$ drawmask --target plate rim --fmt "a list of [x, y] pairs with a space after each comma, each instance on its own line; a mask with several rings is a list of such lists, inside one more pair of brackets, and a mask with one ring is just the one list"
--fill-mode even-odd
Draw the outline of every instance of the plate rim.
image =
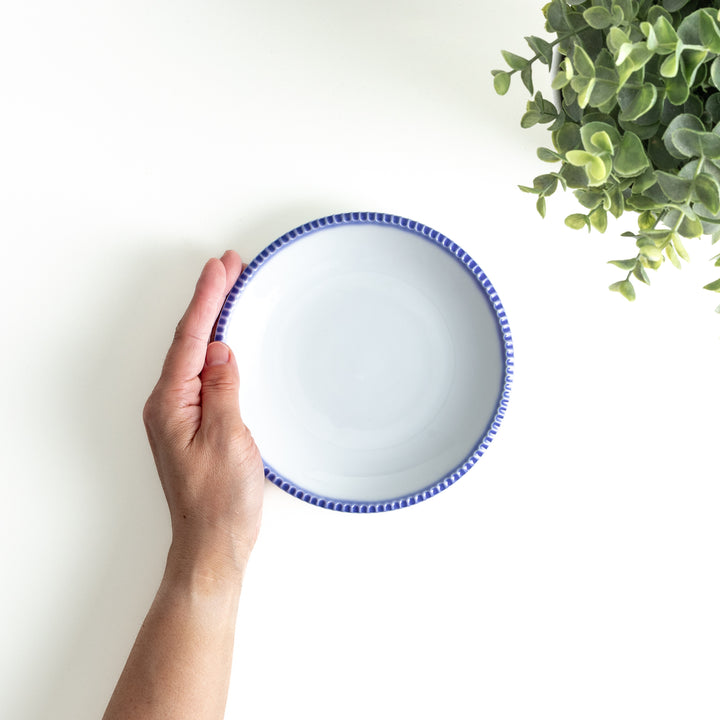
[[414, 505], [430, 498], [454, 484], [476, 464], [494, 438], [506, 413], [514, 371], [514, 347], [506, 312], [497, 292], [487, 276], [474, 259], [457, 244], [438, 231], [422, 223], [394, 214], [374, 212], [347, 212], [325, 216], [300, 225], [284, 234], [260, 251], [241, 273], [224, 301], [215, 329], [213, 341], [224, 341], [228, 322], [233, 308], [243, 291], [261, 267], [282, 249], [302, 238], [317, 231], [340, 225], [369, 224], [392, 226], [407, 230], [432, 241], [462, 264], [473, 276], [477, 285], [485, 294], [497, 317], [497, 330], [504, 349], [504, 370], [501, 391], [491, 420], [469, 456], [444, 477], [419, 492], [383, 501], [349, 501], [315, 494], [297, 485], [279, 473], [263, 458], [265, 477], [290, 495], [316, 506], [337, 511], [362, 514], [384, 512]]

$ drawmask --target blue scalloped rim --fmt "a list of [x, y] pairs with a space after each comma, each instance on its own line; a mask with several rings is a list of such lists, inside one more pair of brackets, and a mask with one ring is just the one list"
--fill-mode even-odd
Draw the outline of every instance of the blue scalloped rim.
[[262, 265], [285, 247], [304, 236], [319, 230], [337, 225], [367, 223], [396, 226], [415, 233], [434, 242], [453, 256], [469, 270], [476, 280], [478, 286], [487, 296], [497, 315], [499, 333], [504, 345], [505, 366], [503, 385], [494, 416], [483, 436], [479, 440], [472, 454], [445, 477], [419, 493], [381, 502], [356, 502], [334, 499], [316, 495], [297, 486], [265, 463], [265, 475], [273, 483], [290, 494], [313, 505], [333, 510], [354, 513], [374, 513], [388, 511], [410, 506], [432, 497], [453, 484], [473, 467], [495, 436], [506, 411], [514, 369], [514, 349], [507, 316], [498, 295], [490, 281], [475, 261], [462, 248], [434, 229], [412, 220], [392, 214], [368, 212], [354, 212], [332, 215], [314, 220], [292, 230], [276, 240], [257, 255], [240, 276], [228, 296], [218, 319], [214, 340], [222, 341], [233, 306], [244, 289]]

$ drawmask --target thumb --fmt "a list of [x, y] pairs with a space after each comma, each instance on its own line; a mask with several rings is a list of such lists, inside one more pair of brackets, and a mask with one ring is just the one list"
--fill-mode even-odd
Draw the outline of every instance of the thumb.
[[202, 425], [209, 423], [231, 424], [240, 420], [239, 397], [239, 374], [234, 355], [228, 346], [221, 342], [212, 342], [207, 347], [205, 364], [200, 377], [201, 381]]

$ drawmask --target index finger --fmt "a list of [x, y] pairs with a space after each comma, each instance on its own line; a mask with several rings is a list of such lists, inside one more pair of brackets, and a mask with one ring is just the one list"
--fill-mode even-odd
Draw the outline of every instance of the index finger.
[[187, 309], [177, 326], [172, 344], [169, 350], [163, 367], [162, 378], [177, 386], [196, 378], [203, 369], [207, 346], [213, 326], [227, 294], [232, 287], [242, 267], [242, 262], [237, 253], [228, 250], [221, 259], [213, 258], [206, 263], [197, 282], [193, 296]]

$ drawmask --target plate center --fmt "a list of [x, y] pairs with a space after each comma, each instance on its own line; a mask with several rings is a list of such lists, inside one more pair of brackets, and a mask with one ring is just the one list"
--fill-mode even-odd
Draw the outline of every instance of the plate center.
[[397, 444], [416, 434], [432, 420], [448, 393], [453, 374], [453, 354], [451, 338], [437, 309], [420, 289], [382, 273], [364, 271], [331, 278], [314, 287], [295, 302], [291, 312], [284, 314], [288, 338], [281, 372], [293, 410], [315, 434], [345, 447], [368, 448]]

